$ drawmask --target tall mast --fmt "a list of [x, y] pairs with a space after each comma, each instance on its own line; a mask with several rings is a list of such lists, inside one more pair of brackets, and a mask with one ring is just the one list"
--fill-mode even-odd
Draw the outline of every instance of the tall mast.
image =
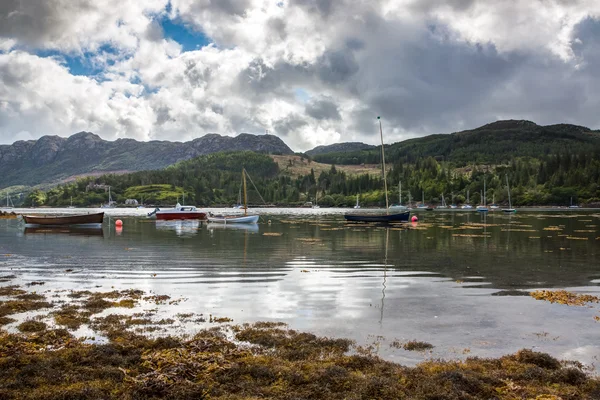
[[512, 206], [510, 194], [510, 189], [508, 180], [508, 176], [506, 175], [507, 188], [508, 192], [509, 204], [509, 209], [512, 209]]
[[384, 187], [386, 203], [386, 212], [389, 216], [389, 203], [387, 189], [386, 171], [385, 166], [385, 159], [384, 146], [382, 130], [382, 126], [380, 116], [376, 117], [379, 121], [380, 132], [382, 151], [382, 165], [383, 171]]
[[402, 205], [402, 195], [401, 197], [402, 189], [402, 185], [400, 180], [399, 185], [399, 205]]
[[244, 214], [246, 217], [247, 213], [247, 197], [246, 182], [245, 169], [243, 168], [242, 172], [244, 197]]

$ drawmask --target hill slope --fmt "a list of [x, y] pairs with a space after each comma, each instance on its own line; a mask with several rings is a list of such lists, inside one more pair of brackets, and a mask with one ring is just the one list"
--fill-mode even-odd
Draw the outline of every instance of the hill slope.
[[348, 152], [372, 149], [376, 148], [376, 146], [370, 145], [360, 142], [345, 142], [324, 146], [318, 146], [312, 149], [305, 152], [309, 156], [313, 157], [320, 154], [332, 153], [343, 152]]
[[46, 136], [34, 141], [18, 141], [11, 145], [0, 145], [0, 188], [16, 185], [33, 185], [46, 182], [60, 181], [71, 176], [101, 172], [128, 171], [135, 171], [164, 168], [177, 162], [199, 156], [227, 150], [232, 151], [249, 150], [257, 152], [284, 154], [291, 154], [292, 150], [280, 139], [273, 135], [261, 135], [241, 134], [235, 137], [222, 136], [215, 134], [210, 134], [188, 142], [177, 142], [159, 141], [141, 142], [131, 139], [119, 139], [115, 141], [105, 141], [95, 134], [87, 132], [80, 132], [68, 138], [53, 136]]
[[[429, 156], [459, 164], [504, 163], [515, 157], [532, 157], [537, 158], [550, 154], [586, 151], [600, 149], [600, 132], [581, 126], [564, 124], [541, 126], [529, 121], [517, 120], [508, 120], [495, 122], [475, 129], [449, 134], [436, 134], [400, 142], [386, 146], [386, 162], [413, 162], [420, 158]], [[376, 163], [380, 161], [379, 149], [375, 149], [345, 152], [333, 152], [315, 155], [313, 160], [326, 163], [345, 164]]]

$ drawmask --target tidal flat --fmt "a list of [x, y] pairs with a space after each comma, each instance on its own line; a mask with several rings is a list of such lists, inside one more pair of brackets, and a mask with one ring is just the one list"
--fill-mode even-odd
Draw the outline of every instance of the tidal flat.
[[[175, 315], [178, 322], [214, 325], [186, 335], [172, 335], [169, 328], [177, 323], [175, 319], [164, 320], [157, 317], [159, 308], [179, 303], [165, 295], [150, 295], [139, 290], [112, 291], [108, 292], [68, 291], [25, 292], [17, 286], [4, 286], [1, 293], [6, 300], [0, 303], [1, 317], [16, 317], [5, 323], [0, 335], [0, 397], [8, 399], [204, 399], [310, 398], [317, 399], [389, 399], [396, 398], [429, 399], [533, 398], [538, 399], [596, 399], [600, 394], [600, 379], [591, 376], [581, 363], [558, 360], [547, 354], [526, 349], [496, 359], [472, 357], [462, 361], [427, 360], [413, 367], [408, 367], [379, 358], [372, 347], [364, 347], [349, 339], [320, 337], [314, 334], [292, 330], [285, 323], [269, 322], [233, 324], [231, 318], [197, 315], [191, 313]], [[398, 345], [409, 351], [426, 351], [432, 348], [431, 344], [414, 340]], [[90, 336], [82, 335], [83, 326]]]

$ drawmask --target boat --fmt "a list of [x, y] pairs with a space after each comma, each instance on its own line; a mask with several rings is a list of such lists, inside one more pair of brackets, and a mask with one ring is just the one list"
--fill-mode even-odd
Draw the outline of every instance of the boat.
[[569, 208], [573, 209], [580, 208], [580, 206], [578, 205], [574, 205], [573, 202], [573, 197], [571, 197], [571, 203], [569, 207]]
[[86, 226], [91, 227], [96, 226], [101, 226], [103, 221], [104, 213], [100, 213], [66, 216], [30, 216], [24, 215], [22, 216], [27, 226]]
[[493, 194], [493, 200], [491, 205], [490, 206], [490, 210], [494, 211], [499, 209], [500, 208], [495, 202], [495, 194]]
[[386, 201], [385, 214], [353, 214], [347, 213], [343, 216], [347, 221], [354, 222], [375, 222], [379, 223], [400, 222], [408, 222], [410, 214], [410, 212], [406, 211], [395, 213], [390, 213], [390, 209], [389, 205], [386, 174], [385, 163], [385, 155], [381, 120], [379, 116], [377, 118], [379, 122], [382, 154], [382, 164], [384, 187], [385, 199]]
[[212, 223], [233, 224], [253, 224], [258, 222], [259, 215], [248, 215], [247, 210], [247, 201], [246, 178], [246, 170], [242, 168], [242, 182], [244, 197], [244, 216], [236, 215], [213, 215], [209, 213], [208, 221]]
[[8, 191], [7, 190], [6, 197], [6, 206], [2, 208], [7, 209], [12, 209], [14, 206], [14, 202], [13, 204], [12, 200], [9, 195]]
[[112, 200], [111, 192], [111, 188], [109, 185], [108, 190], [109, 188], [109, 194], [108, 203], [102, 205], [101, 208], [115, 208], [116, 206], [116, 202]]
[[487, 203], [486, 198], [486, 181], [484, 178], [484, 189], [481, 193], [482, 204], [476, 207], [477, 211], [480, 212], [488, 212], [489, 210], [486, 204]]
[[75, 208], [73, 205], [72, 195], [71, 198], [70, 206], [67, 207], [69, 208]]
[[321, 207], [318, 204], [318, 192], [317, 190], [315, 197], [315, 204], [313, 205], [312, 206], [313, 209], [318, 209]]
[[442, 195], [442, 203], [435, 208], [442, 209], [446, 209], [449, 207], [446, 204], [443, 192]]
[[467, 190], [467, 200], [466, 204], [462, 205], [461, 208], [462, 209], [470, 209], [474, 208], [468, 203], [470, 202], [469, 199], [469, 190]]
[[401, 180], [399, 183], [399, 203], [394, 205], [392, 205], [388, 208], [391, 210], [396, 211], [405, 211], [409, 210], [409, 207], [402, 205], [402, 198], [401, 194], [402, 190]]
[[355, 204], [354, 209], [360, 209], [359, 200], [359, 196], [357, 193], [356, 202], [356, 206]]
[[259, 231], [259, 224], [237, 223], [225, 223], [227, 224], [219, 223], [209, 223], [205, 225], [209, 231], [222, 229], [229, 230], [237, 230], [250, 232], [255, 233]]
[[242, 203], [241, 196], [241, 186], [240, 186], [238, 195], [238, 199], [237, 203], [232, 206], [232, 208], [236, 209], [240, 209], [244, 208], [244, 207]]
[[421, 203], [417, 205], [417, 209], [427, 209], [431, 208], [425, 204], [424, 199], [424, 191], [422, 191], [422, 201]]
[[171, 209], [166, 209], [162, 210], [159, 208], [157, 208], [153, 211], [147, 214], [148, 217], [155, 215], [157, 220], [202, 220], [206, 218], [206, 213], [199, 210], [194, 206], [184, 205], [177, 203], [175, 207]]
[[512, 208], [512, 204], [511, 200], [509, 183], [508, 181], [508, 177], [506, 174], [506, 179], [508, 194], [509, 203], [509, 207], [510, 208], [501, 210], [505, 213], [516, 213], [516, 209]]

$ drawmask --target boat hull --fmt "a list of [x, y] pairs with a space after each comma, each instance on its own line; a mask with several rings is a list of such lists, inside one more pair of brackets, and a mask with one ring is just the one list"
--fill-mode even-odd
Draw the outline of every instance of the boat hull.
[[78, 215], [73, 216], [55, 217], [31, 216], [22, 215], [26, 224], [32, 226], [77, 226], [96, 227], [101, 225], [103, 221], [104, 213], [98, 213], [94, 214]]
[[202, 212], [177, 212], [173, 211], [169, 212], [165, 211], [166, 212], [157, 211], [156, 216], [157, 220], [202, 220], [206, 219], [206, 213]]
[[373, 222], [377, 223], [396, 222], [409, 222], [410, 212], [406, 212], [386, 215], [369, 215], [349, 214], [345, 214], [344, 217], [347, 221], [356, 222]]
[[258, 222], [259, 216], [257, 215], [251, 215], [249, 216], [228, 216], [220, 217], [216, 216], [212, 217], [208, 217], [208, 221], [212, 223], [233, 224], [244, 224], [242, 223], [250, 224]]

